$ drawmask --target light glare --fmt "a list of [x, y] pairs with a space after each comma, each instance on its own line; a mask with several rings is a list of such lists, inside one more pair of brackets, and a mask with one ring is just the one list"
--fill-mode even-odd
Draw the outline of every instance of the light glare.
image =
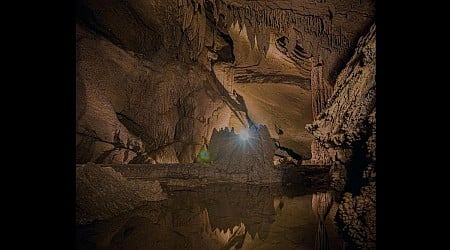
[[241, 140], [246, 141], [249, 139], [249, 134], [247, 130], [241, 130], [239, 134]]

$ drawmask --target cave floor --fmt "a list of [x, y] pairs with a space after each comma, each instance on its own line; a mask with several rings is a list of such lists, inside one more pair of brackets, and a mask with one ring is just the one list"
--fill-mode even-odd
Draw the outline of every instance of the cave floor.
[[[285, 186], [280, 184], [266, 185], [228, 184], [212, 184], [193, 188], [170, 186], [163, 186], [164, 190], [168, 193], [168, 199], [160, 202], [150, 202], [134, 210], [111, 219], [77, 227], [77, 249], [234, 249], [268, 249], [314, 249], [315, 238], [318, 227], [318, 220], [311, 209], [312, 190], [303, 187]], [[330, 249], [342, 249], [343, 242], [336, 232], [333, 220], [338, 205], [334, 204], [325, 222]]]

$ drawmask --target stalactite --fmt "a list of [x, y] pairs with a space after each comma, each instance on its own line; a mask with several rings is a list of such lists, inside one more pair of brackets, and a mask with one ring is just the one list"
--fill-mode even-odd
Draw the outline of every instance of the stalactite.
[[[340, 26], [336, 27], [333, 22], [337, 22], [330, 15], [316, 14], [308, 12], [303, 13], [289, 9], [271, 8], [262, 8], [261, 3], [254, 1], [247, 1], [243, 3], [239, 3], [234, 1], [214, 0], [208, 0], [211, 4], [215, 25], [219, 23], [220, 16], [224, 16], [224, 28], [229, 29], [233, 24], [238, 23], [241, 31], [245, 25], [251, 48], [255, 48], [256, 43], [260, 53], [265, 55], [269, 46], [269, 35], [271, 32], [279, 36], [287, 36], [289, 40], [297, 42], [303, 46], [308, 41], [312, 41], [313, 46], [306, 48], [309, 55], [316, 55], [321, 54], [329, 58], [332, 53], [331, 60], [341, 54], [347, 52], [353, 40], [352, 34], [343, 32]], [[205, 0], [178, 0], [178, 4], [181, 30], [186, 37], [184, 43], [191, 60], [197, 60], [205, 45], [205, 38], [207, 33], [205, 4]], [[301, 38], [294, 37], [291, 33], [292, 27], [302, 34]], [[326, 67], [326, 79], [329, 80], [330, 73]], [[292, 46], [289, 46], [288, 52], [291, 53]], [[337, 11], [332, 7], [332, 14]], [[179, 53], [187, 54], [181, 50]], [[172, 42], [179, 45], [179, 42]]]
[[287, 44], [288, 53], [293, 53], [294, 50], [297, 43], [297, 35], [293, 27], [290, 27], [286, 33], [289, 41], [288, 46]]
[[182, 29], [185, 30], [191, 25], [194, 14], [194, 10], [192, 5], [187, 1], [189, 0], [185, 0], [182, 8], [182, 12], [184, 12], [183, 24]]
[[[206, 35], [206, 30], [207, 26], [206, 21], [206, 16], [204, 6], [204, 4], [202, 4], [200, 8], [202, 14], [197, 14], [198, 20], [198, 44], [197, 57], [201, 53], [204, 47]], [[201, 0], [202, 3], [205, 0]]]
[[253, 25], [246, 19], [245, 18], [245, 23], [244, 23], [246, 27], [247, 36], [250, 42], [251, 46], [251, 48], [254, 48], [255, 44], [254, 38], [255, 34]]

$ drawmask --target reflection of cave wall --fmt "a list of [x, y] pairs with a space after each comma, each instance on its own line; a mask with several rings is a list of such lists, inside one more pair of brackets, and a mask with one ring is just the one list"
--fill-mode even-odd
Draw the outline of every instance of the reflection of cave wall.
[[[253, 238], [258, 232], [263, 240], [267, 237], [267, 234], [261, 233], [261, 230], [269, 224], [273, 223], [275, 214], [273, 203], [273, 198], [280, 190], [270, 188], [266, 186], [257, 186], [240, 184], [238, 185], [211, 185], [193, 192], [189, 194], [193, 202], [207, 208], [212, 229], [217, 228], [222, 230], [226, 230], [240, 224], [241, 222], [245, 224], [247, 230]], [[257, 214], [260, 216], [255, 216]]]
[[[236, 243], [236, 249], [314, 249], [315, 233], [317, 226], [317, 221], [311, 208], [311, 195], [306, 195], [287, 197], [281, 186], [230, 185], [218, 184], [188, 190], [168, 189], [170, 199], [160, 202], [149, 203], [145, 206], [107, 221], [85, 226], [78, 227], [79, 249], [91, 249], [88, 244], [96, 244], [96, 248], [117, 249], [228, 249]], [[332, 218], [336, 210], [334, 206], [329, 217], [325, 222], [329, 236], [330, 249], [342, 249], [342, 241], [335, 231]]]
[[[79, 227], [78, 236], [83, 239], [91, 237], [95, 231], [100, 239], [90, 239], [91, 241], [96, 241], [106, 248], [131, 249], [177, 249], [220, 249], [225, 245], [231, 242], [231, 238], [238, 240], [241, 246], [246, 241], [257, 238], [267, 238], [268, 229], [275, 219], [274, 196], [279, 195], [281, 189], [266, 187], [268, 186], [240, 185], [210, 185], [193, 190], [186, 190], [182, 191], [170, 190], [171, 198], [163, 202], [157, 203], [151, 203], [134, 211], [96, 225]], [[234, 227], [242, 225], [243, 237], [231, 237], [231, 232]], [[81, 249], [87, 249], [82, 247], [86, 243], [81, 241]], [[91, 232], [90, 235], [82, 235], [86, 232]]]

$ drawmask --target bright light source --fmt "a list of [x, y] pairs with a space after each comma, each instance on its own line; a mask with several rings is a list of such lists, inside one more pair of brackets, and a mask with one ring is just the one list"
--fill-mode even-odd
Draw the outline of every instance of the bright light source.
[[239, 134], [241, 140], [246, 141], [249, 139], [249, 134], [248, 130], [244, 129], [242, 129]]

